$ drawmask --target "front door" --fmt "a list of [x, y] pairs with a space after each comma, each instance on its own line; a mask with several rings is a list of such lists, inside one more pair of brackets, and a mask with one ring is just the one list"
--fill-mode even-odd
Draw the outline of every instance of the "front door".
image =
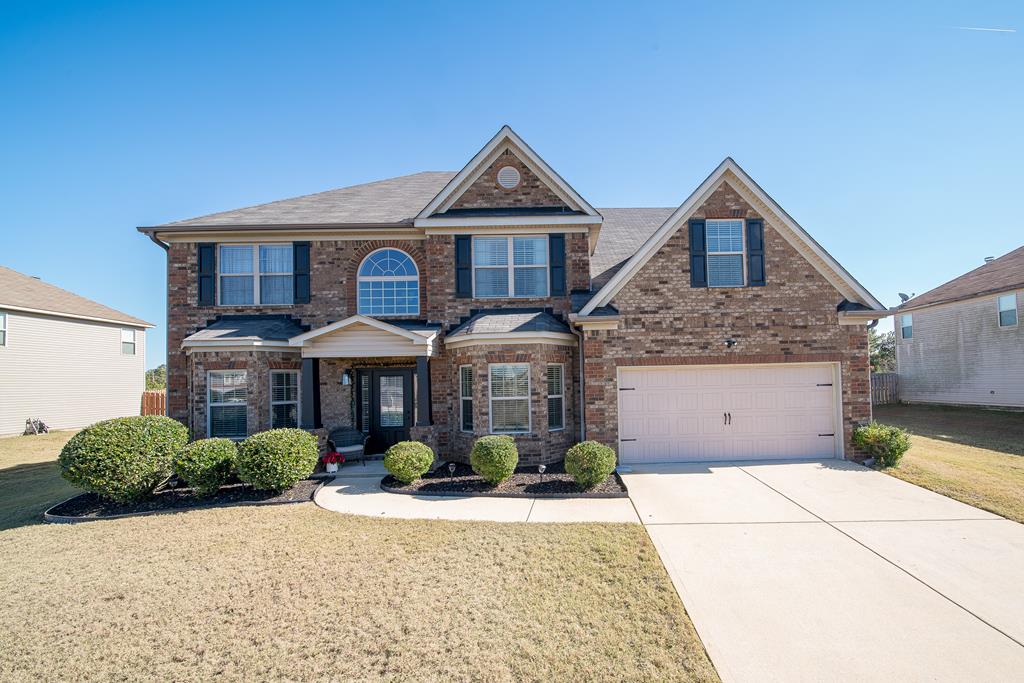
[[360, 428], [369, 435], [367, 454], [381, 454], [393, 444], [410, 439], [410, 428], [413, 423], [413, 368], [375, 368], [358, 370], [357, 403], [359, 407]]

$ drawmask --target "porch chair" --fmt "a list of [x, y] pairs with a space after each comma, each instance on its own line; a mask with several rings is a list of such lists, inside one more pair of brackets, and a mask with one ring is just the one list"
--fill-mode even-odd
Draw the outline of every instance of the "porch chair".
[[356, 429], [349, 427], [343, 427], [331, 431], [328, 436], [328, 443], [332, 450], [342, 453], [346, 462], [357, 459], [361, 460], [365, 468], [366, 464], [364, 455], [368, 435]]

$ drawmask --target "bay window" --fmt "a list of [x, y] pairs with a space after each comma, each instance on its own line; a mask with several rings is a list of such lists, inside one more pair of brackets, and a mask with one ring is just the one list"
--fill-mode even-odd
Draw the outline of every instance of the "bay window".
[[500, 434], [528, 433], [530, 429], [530, 366], [526, 364], [493, 364], [489, 366], [490, 420], [490, 432]]
[[460, 430], [466, 432], [472, 432], [474, 428], [473, 403], [473, 369], [471, 365], [461, 365], [459, 369], [460, 403]]
[[549, 295], [548, 236], [515, 236], [505, 237], [477, 236], [472, 239], [474, 296], [478, 298], [543, 298]]
[[548, 431], [555, 431], [564, 429], [565, 425], [564, 400], [564, 364], [548, 364], [547, 369], [547, 380], [548, 396], [547, 400], [548, 414]]
[[293, 303], [293, 248], [291, 244], [240, 245], [222, 244], [219, 248], [218, 264], [219, 284], [219, 305], [226, 306], [269, 305], [287, 305]]
[[297, 428], [299, 423], [299, 372], [294, 370], [270, 371], [271, 428]]
[[207, 398], [208, 414], [208, 436], [240, 439], [247, 436], [247, 372], [243, 370], [227, 370], [225, 371], [209, 371], [208, 376], [208, 394]]

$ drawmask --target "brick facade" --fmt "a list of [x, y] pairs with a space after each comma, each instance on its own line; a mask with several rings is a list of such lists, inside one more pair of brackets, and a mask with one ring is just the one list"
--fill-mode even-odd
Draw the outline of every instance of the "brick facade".
[[[460, 195], [451, 208], [456, 209], [482, 209], [516, 207], [558, 207], [568, 209], [563, 200], [556, 194], [531, 170], [526, 166], [512, 150], [506, 150]], [[520, 172], [520, 183], [516, 188], [506, 189], [497, 182], [497, 172], [504, 166], [511, 166]]]

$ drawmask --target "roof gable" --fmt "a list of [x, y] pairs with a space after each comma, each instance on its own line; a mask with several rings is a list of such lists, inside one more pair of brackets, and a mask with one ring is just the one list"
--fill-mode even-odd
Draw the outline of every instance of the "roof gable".
[[902, 305], [900, 309], [908, 309], [971, 298], [984, 295], [1024, 288], [1024, 245], [969, 272], [911, 299]]
[[581, 316], [589, 315], [596, 308], [609, 304], [615, 295], [669, 240], [723, 183], [727, 183], [798, 251], [806, 258], [817, 271], [848, 299], [859, 302], [875, 310], [886, 310], [884, 306], [858, 282], [730, 158], [726, 158], [663, 223], [640, 248], [604, 285], [580, 311]]

